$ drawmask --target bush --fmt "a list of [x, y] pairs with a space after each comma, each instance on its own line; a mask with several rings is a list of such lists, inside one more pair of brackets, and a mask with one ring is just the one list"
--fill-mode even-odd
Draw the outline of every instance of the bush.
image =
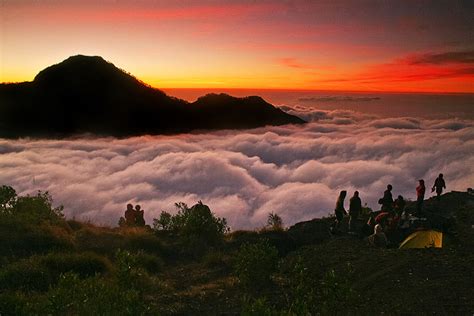
[[337, 314], [356, 310], [357, 295], [356, 294], [352, 287], [352, 283], [350, 279], [353, 273], [352, 266], [348, 264], [344, 270], [337, 272], [333, 269], [329, 269], [322, 279], [319, 293], [321, 304], [321, 312], [324, 314], [332, 313]]
[[53, 275], [35, 258], [31, 258], [31, 259], [19, 261], [6, 266], [0, 272], [0, 289], [5, 290], [21, 290], [29, 292], [32, 291], [46, 291], [55, 281], [54, 275]]
[[1, 213], [6, 212], [12, 208], [15, 203], [17, 196], [16, 192], [12, 187], [4, 185], [3, 184], [0, 188], [0, 209]]
[[126, 250], [122, 250], [118, 249], [115, 255], [115, 266], [116, 268], [115, 279], [118, 285], [123, 288], [136, 290], [141, 296], [146, 292], [148, 296], [152, 293], [161, 293], [163, 286], [163, 282], [147, 273], [147, 269], [150, 269], [150, 271], [159, 269], [156, 264], [160, 264], [160, 261], [157, 257], [153, 258], [141, 252], [136, 253], [132, 253]]
[[242, 306], [241, 316], [267, 316], [288, 315], [292, 315], [281, 312], [279, 313], [264, 297], [259, 298], [255, 299], [245, 297]]
[[164, 264], [162, 259], [154, 255], [149, 254], [142, 251], [138, 252], [130, 255], [134, 257], [133, 262], [134, 262], [136, 267], [140, 269], [142, 269], [148, 272], [153, 274], [161, 272], [163, 268]]
[[273, 230], [283, 230], [283, 221], [281, 217], [277, 214], [272, 212], [268, 214], [267, 223], [267, 227], [268, 227]]
[[277, 249], [269, 244], [268, 240], [264, 240], [251, 244], [244, 244], [239, 250], [236, 256], [234, 266], [235, 271], [238, 278], [243, 287], [250, 290], [257, 289], [266, 286], [270, 283], [272, 274], [275, 272], [278, 262], [278, 253]]
[[31, 304], [31, 296], [28, 297], [24, 294], [20, 292], [6, 292], [0, 294], [0, 315], [5, 316], [29, 315], [34, 314], [26, 308]]
[[149, 253], [159, 254], [163, 254], [163, 246], [160, 240], [153, 234], [150, 232], [142, 230], [144, 229], [137, 228], [137, 230], [130, 231], [130, 232], [124, 235], [126, 242], [126, 248], [132, 251], [142, 250]]
[[53, 273], [58, 275], [63, 273], [70, 272], [74, 273], [81, 277], [88, 277], [109, 272], [111, 264], [107, 259], [94, 253], [62, 254], [53, 253], [39, 259], [41, 264]]
[[52, 206], [53, 201], [48, 192], [38, 191], [37, 195], [18, 196], [13, 188], [4, 185], [0, 187], [0, 215], [3, 217], [12, 217], [23, 222], [36, 224], [45, 221], [52, 221], [54, 222], [63, 219], [63, 206], [55, 207]]
[[172, 229], [172, 218], [173, 218], [171, 214], [165, 211], [162, 211], [159, 219], [153, 219], [153, 226], [154, 230], [161, 230], [168, 231]]
[[39, 313], [41, 314], [68, 315], [142, 315], [146, 313], [147, 308], [139, 292], [133, 288], [121, 287], [117, 283], [101, 278], [97, 276], [92, 278], [82, 279], [74, 274], [68, 273], [61, 276], [58, 285], [53, 289], [47, 293], [47, 297], [48, 303], [45, 309]]
[[173, 216], [166, 212], [162, 212], [159, 219], [154, 219], [154, 226], [155, 230], [161, 230], [165, 229], [173, 232], [187, 241], [193, 241], [200, 240], [205, 242], [208, 244], [215, 244], [221, 241], [225, 233], [229, 231], [229, 227], [227, 225], [226, 219], [217, 217], [212, 213], [208, 206], [199, 201], [197, 204], [190, 208], [186, 204], [181, 202], [175, 204], [178, 210], [177, 214]]
[[229, 257], [225, 255], [226, 254], [221, 251], [215, 250], [210, 250], [202, 257], [202, 261], [200, 261], [208, 267], [218, 267], [223, 268], [223, 267], [227, 268], [229, 264]]
[[313, 315], [318, 314], [319, 310], [317, 309], [318, 305], [318, 285], [320, 282], [320, 278], [314, 269], [309, 269], [306, 262], [300, 257], [297, 257], [291, 264], [291, 269], [289, 272], [288, 282], [289, 288], [289, 308], [290, 314], [301, 315]]
[[5, 289], [31, 291], [46, 291], [50, 286], [55, 284], [61, 274], [68, 272], [72, 272], [81, 277], [87, 277], [107, 273], [110, 269], [110, 264], [107, 259], [95, 254], [84, 253], [82, 254], [67, 254], [51, 253], [45, 256], [35, 256], [9, 264], [0, 271], [0, 289]]
[[34, 254], [39, 254], [46, 253], [50, 251], [59, 251], [73, 249], [74, 245], [72, 237], [67, 230], [60, 226], [54, 226], [46, 223], [35, 225], [23, 222], [11, 217], [0, 219], [0, 256], [28, 256]]
[[120, 248], [125, 248], [126, 241], [124, 236], [121, 234], [103, 229], [100, 229], [92, 227], [85, 227], [75, 232], [75, 239], [77, 246], [79, 250], [95, 252], [101, 254], [106, 254], [111, 256]]

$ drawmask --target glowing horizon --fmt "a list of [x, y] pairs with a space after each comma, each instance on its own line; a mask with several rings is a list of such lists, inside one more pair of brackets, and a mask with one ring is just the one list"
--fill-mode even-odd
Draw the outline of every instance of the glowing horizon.
[[278, 1], [253, 2], [247, 1], [224, 2], [208, 1], [165, 2], [161, 1], [53, 1], [4, 0], [1, 4], [0, 82], [31, 81], [40, 70], [76, 54], [101, 56], [151, 86], [162, 89], [190, 88], [211, 89], [278, 89], [401, 92], [474, 93], [474, 52], [472, 3], [460, 1], [455, 5], [436, 3], [429, 7], [415, 1], [408, 5], [397, 2], [368, 2], [355, 4], [351, 1], [296, 1], [283, 4]]

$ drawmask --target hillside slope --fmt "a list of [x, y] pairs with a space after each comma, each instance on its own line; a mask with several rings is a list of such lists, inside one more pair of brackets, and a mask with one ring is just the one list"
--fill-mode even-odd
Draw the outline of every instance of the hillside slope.
[[[445, 234], [442, 249], [378, 249], [369, 247], [364, 241], [349, 235], [331, 236], [326, 229], [333, 219], [319, 219], [297, 224], [286, 230], [237, 231], [226, 235], [222, 243], [211, 246], [165, 231], [154, 231], [149, 228], [107, 228], [60, 218], [60, 209], [49, 210], [51, 201], [42, 204], [46, 195], [20, 199], [15, 217], [7, 212], [12, 209], [2, 195], [0, 205], [0, 315], [46, 314], [72, 314], [181, 315], [197, 314], [208, 315], [305, 315], [309, 314], [402, 314], [407, 315], [430, 314], [450, 315], [454, 314], [471, 315], [474, 311], [474, 294], [471, 277], [474, 273], [474, 196], [460, 192], [452, 192], [426, 201], [427, 206], [441, 216], [451, 216], [456, 220], [452, 232]], [[256, 291], [242, 285], [236, 272], [236, 261], [245, 245], [259, 243], [265, 240], [277, 250], [278, 267], [273, 271], [269, 285], [254, 284]], [[247, 259], [259, 261], [261, 253], [255, 253]], [[311, 233], [316, 233], [317, 238], [311, 238]]]

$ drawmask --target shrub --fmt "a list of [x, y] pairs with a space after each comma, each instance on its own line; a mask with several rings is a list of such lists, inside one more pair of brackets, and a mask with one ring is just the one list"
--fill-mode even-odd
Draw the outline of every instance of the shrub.
[[154, 230], [163, 230], [168, 231], [172, 229], [172, 218], [173, 218], [171, 214], [165, 211], [162, 211], [160, 215], [159, 219], [153, 219], [153, 226]]
[[288, 283], [290, 289], [289, 294], [289, 310], [290, 314], [301, 315], [313, 315], [318, 314], [318, 292], [318, 284], [320, 283], [320, 279], [313, 269], [309, 269], [306, 262], [299, 256], [291, 264], [291, 269], [289, 272]]
[[125, 247], [131, 251], [135, 251], [142, 250], [149, 253], [159, 254], [163, 254], [163, 246], [160, 240], [153, 234], [148, 231], [144, 231], [143, 229], [137, 228], [125, 234], [124, 235], [126, 243]]
[[267, 227], [268, 227], [273, 230], [283, 230], [283, 221], [281, 217], [277, 214], [272, 212], [268, 214], [267, 223]]
[[263, 297], [255, 299], [245, 297], [242, 305], [241, 316], [268, 316], [287, 315], [282, 312], [280, 314], [277, 310]]
[[120, 249], [116, 251], [115, 257], [115, 261], [117, 270], [117, 279], [120, 286], [125, 287], [139, 289], [143, 289], [146, 282], [145, 278], [146, 278], [145, 272], [137, 263], [139, 258], [133, 254], [128, 251]]
[[319, 294], [321, 305], [321, 310], [322, 314], [327, 314], [332, 313], [337, 314], [355, 310], [356, 306], [357, 296], [352, 287], [351, 277], [353, 273], [352, 266], [348, 264], [343, 271], [337, 272], [333, 269], [330, 269], [324, 276], [321, 282]]
[[9, 211], [12, 208], [15, 203], [17, 196], [16, 191], [11, 187], [10, 186], [2, 185], [0, 188], [0, 209], [1, 213]]
[[23, 222], [38, 224], [44, 221], [57, 221], [63, 218], [63, 206], [55, 207], [52, 206], [53, 202], [52, 197], [46, 192], [38, 191], [37, 195], [18, 196], [13, 188], [4, 185], [0, 187], [0, 214], [3, 218], [9, 216]]
[[55, 226], [45, 223], [36, 225], [19, 221], [20, 220], [10, 217], [0, 219], [0, 256], [28, 256], [34, 254], [40, 254], [52, 251], [60, 251], [74, 248], [72, 237], [67, 230], [60, 226]]
[[133, 261], [135, 262], [135, 266], [140, 269], [143, 269], [149, 273], [153, 273], [151, 274], [157, 273], [162, 271], [163, 267], [164, 264], [162, 259], [154, 255], [149, 254], [142, 251], [133, 254], [130, 254], [134, 257]]
[[39, 291], [46, 291], [49, 287], [49, 286], [55, 282], [54, 276], [46, 268], [42, 266], [40, 262], [34, 258], [20, 261], [8, 265], [1, 270], [0, 271], [0, 289], [7, 290]]
[[122, 250], [118, 249], [115, 255], [115, 266], [116, 268], [115, 279], [118, 285], [123, 288], [136, 290], [141, 296], [144, 292], [150, 295], [151, 292], [161, 292], [164, 284], [156, 278], [151, 276], [147, 273], [147, 269], [153, 270], [158, 269], [156, 265], [160, 260], [139, 252], [134, 254], [126, 250]]
[[88, 225], [87, 224], [74, 219], [69, 219], [71, 220], [67, 220], [66, 222], [73, 232], [79, 230], [84, 227]]
[[197, 204], [190, 208], [184, 203], [180, 202], [175, 204], [178, 210], [177, 214], [173, 216], [165, 212], [162, 212], [159, 219], [154, 219], [154, 227], [156, 230], [165, 229], [169, 229], [187, 241], [193, 241], [200, 240], [210, 244], [215, 244], [220, 241], [221, 241], [225, 233], [229, 231], [229, 227], [227, 225], [226, 219], [217, 217], [212, 213], [208, 206], [199, 201]]
[[126, 243], [125, 237], [121, 234], [103, 229], [99, 229], [91, 227], [85, 227], [75, 232], [74, 234], [76, 243], [79, 250], [95, 252], [101, 254], [106, 254], [111, 256], [120, 248], [124, 248]]
[[107, 259], [97, 255], [88, 253], [76, 254], [69, 254], [51, 253], [45, 256], [33, 256], [29, 258], [14, 262], [8, 265], [0, 271], [0, 288], [13, 290], [36, 291], [46, 291], [50, 286], [55, 284], [62, 273], [72, 272], [81, 277], [93, 276], [97, 274], [104, 274], [110, 270], [110, 264]]
[[239, 250], [236, 256], [234, 266], [235, 271], [238, 278], [243, 287], [247, 289], [258, 289], [269, 284], [271, 280], [271, 275], [276, 271], [278, 260], [278, 253], [277, 249], [269, 244], [268, 240], [263, 240], [252, 244], [245, 243]]
[[110, 269], [110, 262], [105, 258], [94, 253], [64, 254], [53, 253], [41, 258], [40, 261], [41, 265], [47, 268], [48, 270], [57, 275], [68, 272], [74, 273], [81, 277], [89, 277], [94, 275], [107, 273]]
[[32, 314], [27, 309], [28, 304], [31, 304], [31, 298], [27, 298], [23, 293], [19, 292], [6, 292], [0, 294], [0, 315], [4, 316], [8, 316], [27, 315]]
[[73, 273], [68, 273], [61, 276], [57, 286], [47, 293], [48, 304], [45, 309], [39, 314], [70, 315], [143, 315], [148, 310], [139, 292], [132, 288], [122, 287], [112, 281], [101, 278], [97, 276], [92, 278], [82, 279]]
[[210, 250], [203, 256], [202, 261], [207, 267], [226, 267], [228, 264], [228, 258], [223, 252], [215, 250]]

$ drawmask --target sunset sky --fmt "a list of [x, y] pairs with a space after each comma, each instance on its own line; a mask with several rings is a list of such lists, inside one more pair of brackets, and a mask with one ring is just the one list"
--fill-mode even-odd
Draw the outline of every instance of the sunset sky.
[[474, 92], [474, 1], [349, 1], [202, 1], [104, 0], [100, 1], [46, 0], [0, 0], [0, 82], [31, 81], [40, 70], [76, 54], [99, 55], [151, 85], [160, 88], [254, 88], [386, 91]]

